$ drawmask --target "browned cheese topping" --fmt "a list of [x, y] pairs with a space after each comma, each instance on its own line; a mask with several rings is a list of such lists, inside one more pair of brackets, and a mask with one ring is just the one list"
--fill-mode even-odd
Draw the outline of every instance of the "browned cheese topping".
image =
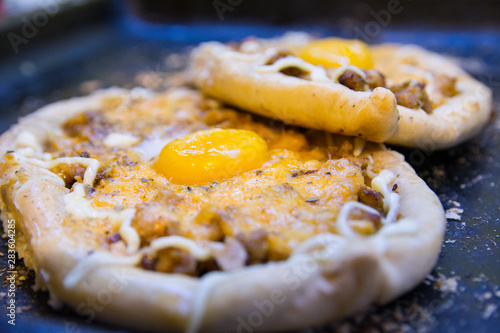
[[[327, 134], [323, 132], [287, 127], [274, 121], [226, 108], [194, 91], [176, 89], [157, 96], [153, 99], [124, 102], [121, 98], [109, 98], [103, 103], [102, 112], [91, 111], [78, 114], [64, 123], [64, 136], [54, 136], [44, 149], [58, 157], [89, 157], [97, 159], [100, 163], [98, 175], [92, 187], [87, 187], [86, 196], [94, 209], [112, 209], [118, 212], [133, 207], [135, 212], [131, 225], [139, 234], [142, 248], [160, 237], [177, 235], [192, 240], [212, 253], [211, 259], [200, 262], [184, 249], [168, 247], [153, 254], [145, 254], [141, 262], [143, 269], [199, 275], [212, 270], [232, 270], [243, 266], [286, 259], [299, 244], [313, 236], [324, 233], [338, 233], [336, 219], [342, 206], [348, 201], [358, 201], [374, 208], [380, 213], [376, 214], [353, 210], [352, 214], [358, 221], [351, 226], [355, 232], [364, 235], [374, 234], [381, 226], [382, 211], [382, 195], [369, 187], [370, 180], [366, 171], [369, 161], [368, 152], [376, 146], [367, 143], [365, 152], [358, 157], [353, 157], [353, 139]], [[252, 130], [265, 140], [269, 149], [270, 159], [259, 169], [242, 172], [231, 178], [205, 185], [178, 185], [171, 183], [152, 167], [162, 146], [168, 141], [196, 131], [212, 128]], [[120, 253], [124, 248], [124, 241], [118, 233], [119, 225], [104, 222], [95, 224], [95, 232], [101, 235], [103, 248]], [[78, 165], [59, 166], [53, 171], [64, 180], [68, 188], [82, 180], [84, 168]], [[128, 133], [138, 139], [138, 143], [130, 147], [108, 147], [102, 143], [111, 133]], [[93, 224], [88, 224], [85, 228], [93, 228]]]

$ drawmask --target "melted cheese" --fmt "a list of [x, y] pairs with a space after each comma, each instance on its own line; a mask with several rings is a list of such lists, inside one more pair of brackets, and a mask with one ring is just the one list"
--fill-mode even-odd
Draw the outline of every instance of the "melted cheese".
[[207, 300], [211, 291], [212, 291], [215, 285], [229, 279], [231, 275], [228, 273], [214, 271], [207, 274], [200, 278], [198, 287], [196, 291], [195, 296], [192, 303], [192, 309], [186, 333], [194, 333], [198, 332], [203, 320], [203, 316], [205, 312]]
[[356, 157], [358, 157], [363, 151], [366, 145], [366, 140], [363, 140], [365, 139], [359, 137], [355, 137], [354, 140], [354, 144], [353, 155]]
[[134, 146], [140, 141], [140, 139], [128, 133], [110, 133], [104, 138], [103, 143], [106, 147], [111, 148], [118, 148], [116, 147], [126, 148]]
[[93, 184], [99, 168], [99, 161], [95, 159], [90, 158], [76, 157], [65, 157], [59, 158], [49, 161], [43, 161], [38, 159], [32, 158], [28, 158], [17, 153], [17, 152], [13, 154], [18, 162], [23, 162], [40, 167], [46, 169], [50, 169], [58, 165], [63, 164], [80, 164], [86, 166], [86, 170], [84, 174], [83, 184], [90, 186], [94, 185]]
[[101, 266], [134, 266], [138, 264], [142, 257], [142, 253], [139, 253], [133, 256], [125, 257], [121, 256], [117, 256], [107, 252], [102, 252], [96, 251], [78, 262], [66, 276], [63, 282], [63, 286], [68, 289], [74, 288], [83, 278], [85, 276], [90, 272]]
[[35, 151], [37, 152], [41, 152], [43, 151], [41, 143], [39, 141], [35, 135], [29, 131], [25, 130], [18, 134], [18, 135], [16, 139], [15, 146], [17, 148], [31, 148]]
[[165, 145], [167, 144], [177, 137], [174, 138], [162, 139], [143, 141], [132, 149], [138, 151], [142, 155], [144, 160], [149, 160], [157, 157]]
[[362, 70], [355, 66], [349, 65], [344, 65], [335, 70], [335, 71], [331, 76], [333, 81], [336, 82], [338, 82], [339, 77], [344, 74], [347, 70], [350, 70], [356, 73], [357, 74], [365, 80], [366, 80], [366, 75]]
[[122, 222], [118, 231], [121, 237], [126, 243], [128, 252], [131, 253], [138, 251], [140, 244], [140, 237], [136, 230], [132, 226], [131, 228], [131, 223], [135, 215], [135, 209], [131, 208], [120, 212], [121, 215], [120, 218], [123, 218], [123, 222]]
[[277, 73], [286, 68], [292, 67], [296, 67], [305, 72], [309, 73], [312, 81], [318, 83], [329, 83], [332, 81], [328, 77], [326, 71], [322, 68], [318, 66], [315, 66], [297, 57], [291, 56], [287, 56], [287, 57], [279, 59], [274, 64], [265, 66], [260, 66], [256, 68], [256, 72], [261, 73]]
[[[80, 164], [86, 166], [83, 183], [74, 183], [72, 191], [63, 197], [66, 212], [78, 219], [109, 219], [115, 223], [121, 223], [119, 233], [127, 244], [127, 248], [130, 253], [136, 252], [140, 246], [140, 238], [136, 230], [130, 226], [132, 220], [135, 214], [135, 209], [126, 209], [118, 212], [113, 209], [92, 208], [90, 201], [85, 198], [85, 189], [84, 185], [92, 186], [99, 168], [99, 161], [95, 159], [78, 157], [65, 157], [56, 159], [49, 161], [43, 161], [14, 154], [18, 161], [22, 161], [45, 169], [49, 169], [61, 164]], [[62, 186], [64, 183], [60, 180]]]
[[[83, 183], [75, 183], [71, 192], [63, 196], [66, 212], [75, 218], [80, 219], [109, 219], [115, 223], [120, 223], [119, 235], [126, 241], [128, 251], [132, 253], [136, 252], [140, 246], [140, 238], [136, 230], [130, 226], [132, 220], [135, 214], [135, 209], [126, 209], [118, 212], [113, 209], [102, 209], [93, 208], [90, 202], [86, 198], [84, 185], [92, 187], [100, 165], [98, 160], [89, 158], [75, 157], [67, 157], [59, 158], [49, 161], [43, 161], [36, 159], [23, 157], [15, 153], [14, 155], [17, 160], [37, 166], [45, 169], [49, 169], [61, 164], [80, 164], [86, 167], [84, 175]], [[64, 182], [58, 176], [61, 186], [64, 186]]]
[[373, 179], [377, 177], [377, 173], [374, 172], [373, 169], [374, 160], [372, 156], [370, 155], [368, 155], [368, 164], [366, 168], [366, 173], [369, 178]]
[[350, 201], [352, 202], [348, 202], [342, 207], [337, 219], [337, 228], [340, 234], [344, 236], [349, 238], [361, 236], [351, 228], [348, 222], [350, 213], [352, 209], [357, 208], [361, 210], [365, 211], [369, 213], [379, 215], [378, 211], [373, 208], [359, 202], [355, 201]]
[[[387, 224], [396, 221], [399, 208], [399, 194], [388, 191], [389, 183], [393, 182], [395, 176], [390, 170], [382, 170], [372, 181], [372, 188], [382, 193], [384, 197], [384, 210], [388, 212], [386, 217], [382, 219], [382, 223]], [[292, 257], [304, 254], [319, 246], [324, 249], [316, 253], [313, 257], [317, 260], [327, 259], [331, 252], [333, 246], [339, 246], [346, 240], [340, 236], [328, 233], [314, 236], [299, 245], [293, 252]], [[373, 214], [380, 214], [375, 209], [356, 201], [352, 201], [345, 204], [341, 209], [336, 221], [338, 230], [341, 235], [347, 238], [359, 237], [359, 235], [349, 226], [348, 219], [350, 212], [353, 208], [358, 208]], [[407, 228], [406, 232], [411, 233], [415, 232], [414, 228]], [[394, 233], [400, 233], [399, 227]], [[392, 232], [392, 229], [387, 232]]]
[[177, 248], [182, 249], [188, 252], [197, 260], [202, 261], [209, 259], [211, 255], [210, 251], [200, 246], [194, 241], [190, 239], [176, 235], [172, 236], [161, 237], [156, 239], [151, 242], [150, 247], [153, 253], [155, 253], [164, 248], [173, 247]]
[[384, 210], [386, 213], [386, 217], [382, 219], [382, 223], [391, 223], [396, 221], [399, 209], [399, 195], [389, 190], [389, 185], [394, 181], [395, 177], [394, 173], [388, 170], [383, 170], [373, 179], [371, 183], [371, 187], [382, 194], [384, 198], [383, 200], [384, 204]]
[[320, 234], [312, 237], [300, 244], [294, 251], [291, 257], [292, 258], [299, 255], [307, 254], [312, 250], [316, 248], [322, 248], [319, 251], [314, 253], [314, 258], [319, 261], [331, 259], [331, 253], [333, 249], [341, 245], [346, 243], [346, 239], [341, 236], [335, 234], [328, 233], [324, 234]]
[[[130, 222], [135, 213], [135, 209], [127, 209], [120, 211], [116, 211], [110, 208], [105, 209], [101, 208], [97, 209], [92, 207], [90, 201], [85, 198], [85, 189], [83, 184], [79, 183], [75, 183], [73, 186], [73, 191], [63, 196], [63, 200], [65, 204], [65, 211], [77, 219], [109, 219], [115, 223], [126, 224]], [[131, 233], [125, 228], [122, 235], [124, 239], [130, 241], [129, 245], [133, 248], [138, 248], [134, 236], [127, 236]]]

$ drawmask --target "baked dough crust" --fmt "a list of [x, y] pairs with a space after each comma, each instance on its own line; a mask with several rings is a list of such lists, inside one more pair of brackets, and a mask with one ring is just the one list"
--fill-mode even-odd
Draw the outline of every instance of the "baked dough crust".
[[[430, 114], [421, 109], [411, 109], [397, 104], [394, 94], [389, 89], [378, 87], [371, 92], [357, 92], [335, 82], [316, 82], [286, 75], [278, 72], [259, 72], [258, 68], [274, 55], [278, 49], [298, 49], [312, 39], [299, 33], [296, 37], [285, 35], [282, 39], [252, 41], [255, 45], [251, 53], [238, 52], [226, 45], [216, 42], [203, 43], [193, 51], [191, 57], [190, 76], [195, 85], [207, 94], [233, 105], [268, 117], [280, 119], [287, 123], [352, 136], [360, 136], [370, 141], [381, 142], [427, 150], [444, 149], [458, 144], [477, 134], [490, 117], [492, 96], [490, 89], [466, 73], [451, 59], [412, 45], [383, 44], [371, 47], [375, 66], [390, 82], [401, 82], [403, 78], [416, 78], [426, 83], [430, 97], [439, 100], [439, 105]], [[456, 79], [458, 94], [452, 97], [444, 97], [437, 91], [432, 75], [443, 74]], [[312, 68], [321, 69], [321, 67], [308, 64]], [[417, 75], [408, 75], [410, 70]]]
[[191, 56], [190, 75], [195, 85], [205, 93], [233, 105], [268, 117], [282, 120], [286, 123], [353, 136], [358, 136], [374, 142], [383, 142], [394, 133], [398, 120], [395, 95], [386, 88], [377, 88], [372, 92], [356, 92], [340, 84], [332, 82], [315, 82], [281, 74], [277, 72], [257, 72], [270, 57], [270, 53], [262, 52], [251, 54], [242, 54], [219, 42], [209, 42], [201, 45], [193, 51]]
[[[492, 110], [492, 93], [490, 89], [480, 82], [476, 80], [459, 67], [454, 59], [436, 54], [415, 45], [384, 44], [371, 47], [376, 69], [385, 74], [395, 83], [407, 78], [415, 77], [424, 80], [427, 84], [427, 90], [431, 98], [441, 99], [442, 104], [433, 109], [432, 113], [428, 114], [422, 109], [411, 109], [398, 105], [400, 118], [397, 130], [387, 143], [429, 150], [448, 148], [465, 141], [478, 133], [484, 126], [490, 117]], [[429, 73], [436, 75], [443, 75], [456, 78], [457, 95], [447, 98], [440, 95]]]
[[[202, 332], [236, 331], [243, 320], [256, 331], [280, 331], [313, 326], [363, 310], [373, 303], [380, 304], [388, 302], [417, 285], [430, 271], [435, 264], [440, 249], [446, 221], [443, 209], [438, 198], [404, 161], [403, 156], [393, 151], [381, 149], [372, 153], [373, 163], [372, 171], [390, 170], [396, 175], [389, 188], [396, 184], [400, 199], [398, 222], [385, 225], [374, 236], [345, 238], [333, 235], [322, 250], [316, 247], [301, 254], [296, 254], [286, 261], [247, 267], [237, 271], [208, 273], [201, 279], [183, 275], [159, 273], [119, 265], [97, 266], [72, 288], [64, 288], [63, 280], [88, 253], [98, 246], [92, 234], [79, 235], [78, 227], [64, 222], [66, 213], [62, 197], [69, 192], [59, 177], [41, 168], [22, 162], [11, 164], [3, 163], [0, 181], [2, 220], [15, 219], [19, 231], [18, 252], [28, 266], [35, 269], [38, 281], [48, 288], [52, 297], [80, 312], [90, 297], [100, 299], [104, 294], [111, 295], [95, 314], [98, 319], [144, 330], [180, 332], [197, 328]], [[88, 97], [73, 99], [52, 104], [23, 119], [0, 138], [1, 152], [16, 149], [16, 137], [24, 130], [31, 131], [41, 143], [67, 119], [79, 111], [98, 110], [102, 97], [119, 94], [127, 95], [123, 90], [100, 91]], [[189, 327], [193, 314], [202, 316], [199, 327]], [[256, 325], [252, 318], [263, 318]], [[271, 311], [269, 302], [274, 302]], [[260, 310], [260, 317], [254, 314]]]

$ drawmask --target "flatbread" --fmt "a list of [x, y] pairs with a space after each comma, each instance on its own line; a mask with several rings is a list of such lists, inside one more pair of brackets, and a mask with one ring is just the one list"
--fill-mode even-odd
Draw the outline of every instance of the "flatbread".
[[[358, 136], [374, 142], [385, 142], [398, 145], [429, 150], [447, 148], [463, 142], [479, 132], [491, 115], [491, 90], [467, 74], [451, 59], [412, 45], [380, 44], [371, 47], [375, 70], [379, 71], [386, 79], [389, 87], [412, 80], [425, 84], [425, 91], [429, 97], [432, 110], [425, 110], [418, 106], [410, 108], [398, 104], [395, 94], [386, 87], [376, 87], [368, 91], [355, 91], [338, 82], [338, 77], [347, 70], [353, 70], [362, 76], [362, 69], [349, 65], [334, 70], [309, 63], [298, 57], [299, 50], [315, 39], [307, 34], [297, 33], [274, 39], [249, 39], [238, 45], [210, 42], [199, 45], [191, 54], [190, 75], [192, 82], [205, 93], [229, 104], [261, 115], [282, 120], [287, 123], [352, 136]], [[441, 78], [452, 82], [451, 93], [447, 94], [439, 84]], [[286, 74], [290, 70], [301, 72], [302, 76]], [[287, 57], [278, 58], [284, 52], [288, 53]]]
[[[492, 110], [492, 92], [488, 87], [473, 78], [458, 66], [456, 60], [439, 55], [414, 45], [383, 44], [378, 46], [372, 46], [372, 52], [375, 63], [375, 68], [386, 74], [388, 79], [395, 83], [410, 79], [415, 79], [426, 83], [426, 89], [431, 100], [439, 105], [429, 114], [421, 110], [416, 110], [398, 105], [400, 118], [397, 130], [387, 143], [429, 150], [448, 148], [468, 140], [482, 129], [490, 117]], [[455, 86], [458, 94], [451, 97], [444, 96], [437, 87], [437, 78], [441, 75], [456, 78]]]
[[[154, 97], [148, 91], [111, 89], [49, 105], [23, 119], [0, 138], [0, 148], [3, 154], [0, 181], [2, 220], [16, 219], [17, 250], [27, 266], [35, 270], [38, 286], [48, 290], [54, 303], [67, 304], [82, 315], [141, 330], [181, 332], [208, 332], [253, 330], [258, 331], [290, 330], [314, 326], [364, 310], [371, 304], [387, 303], [416, 286], [434, 267], [440, 249], [446, 221], [439, 199], [415, 173], [400, 154], [375, 144], [357, 145], [354, 140], [318, 132], [311, 133], [317, 142], [326, 137], [329, 143], [321, 145], [308, 138], [307, 145], [279, 141], [284, 134], [300, 143], [302, 134], [295, 129], [277, 130], [244, 114], [227, 109], [193, 91], [179, 88]], [[210, 127], [207, 117], [210, 112], [227, 116], [218, 126], [249, 127], [263, 134], [277, 159], [290, 159], [307, 166], [328, 151], [339, 155], [320, 163], [339, 163], [360, 170], [362, 178], [384, 196], [383, 225], [376, 231], [364, 236], [349, 226], [353, 218], [345, 212], [342, 228], [339, 217], [331, 222], [338, 233], [326, 232], [320, 233], [296, 245], [288, 259], [256, 264], [226, 271], [210, 271], [200, 277], [146, 270], [142, 265], [143, 253], [133, 247], [134, 223], [130, 224], [132, 202], [142, 203], [143, 199], [123, 193], [123, 205], [101, 208], [93, 206], [99, 196], [107, 193], [105, 185], [96, 185], [94, 179], [99, 169], [88, 155], [101, 157], [101, 169], [108, 157], [126, 152], [133, 160], [117, 162], [131, 168], [144, 168], [159, 187], [170, 185], [150, 169], [159, 149], [146, 150], [156, 142], [164, 143], [184, 131], [193, 131]], [[117, 129], [110, 121], [114, 116], [137, 120], [122, 123], [139, 141], [123, 140], [125, 133], [114, 144], [73, 140], [69, 135], [68, 122], [80, 117], [81, 111], [98, 118], [101, 114], [107, 119], [95, 121], [103, 135]], [[249, 171], [211, 186], [209, 190], [199, 186], [175, 188], [184, 193], [215, 191], [230, 182], [262, 174], [256, 171]], [[86, 171], [70, 185], [56, 173], [58, 164], [80, 165]], [[292, 187], [307, 184], [308, 177], [315, 182], [335, 175], [331, 174], [298, 173], [289, 177]], [[94, 148], [67, 163], [54, 160], [74, 153], [79, 146]], [[176, 240], [191, 249], [191, 253], [203, 257], [207, 251], [201, 245]], [[123, 240], [112, 244], [106, 241], [105, 231], [117, 231]], [[89, 299], [97, 299], [99, 311], [88, 306]], [[322, 198], [306, 202], [312, 205], [322, 205]], [[131, 149], [137, 148], [140, 156], [136, 161]], [[264, 177], [271, 167], [264, 165], [261, 170]], [[134, 181], [132, 171], [128, 182]], [[140, 181], [146, 189], [146, 179]], [[86, 194], [76, 193], [85, 188]]]
[[[388, 89], [378, 88], [371, 92], [355, 92], [342, 85], [331, 82], [322, 68], [308, 64], [296, 57], [290, 57], [289, 62], [284, 62], [280, 67], [265, 66], [266, 61], [273, 56], [266, 52], [260, 53], [246, 54], [236, 51], [221, 43], [212, 42], [203, 44], [193, 51], [190, 70], [195, 85], [204, 92], [230, 104], [265, 116], [282, 120], [289, 124], [330, 131], [335, 133], [361, 137], [376, 142], [382, 142], [389, 138], [396, 130], [398, 115], [395, 97]], [[278, 71], [289, 67], [296, 67], [310, 72], [311, 81], [285, 75]]]

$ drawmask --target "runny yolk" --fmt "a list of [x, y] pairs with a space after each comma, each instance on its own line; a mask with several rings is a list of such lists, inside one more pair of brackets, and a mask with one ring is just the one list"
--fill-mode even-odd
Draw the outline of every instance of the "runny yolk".
[[258, 168], [270, 158], [266, 142], [253, 131], [230, 129], [210, 129], [196, 132], [172, 141], [165, 145], [153, 167], [167, 178], [169, 182], [181, 185], [204, 185], [216, 181], [229, 178], [242, 172]]
[[368, 46], [364, 42], [357, 40], [347, 40], [345, 39], [332, 37], [313, 41], [304, 47], [300, 52], [299, 56], [304, 60], [314, 65], [322, 65], [328, 67], [338, 67], [344, 65], [352, 65], [360, 68], [369, 69], [373, 67], [373, 61]]

